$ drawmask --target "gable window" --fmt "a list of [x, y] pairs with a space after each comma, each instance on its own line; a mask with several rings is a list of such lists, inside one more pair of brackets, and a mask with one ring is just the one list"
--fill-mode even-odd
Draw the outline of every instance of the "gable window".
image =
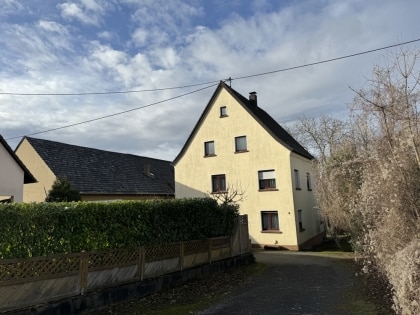
[[238, 137], [235, 137], [235, 152], [247, 152], [247, 143], [246, 136], [242, 136]]
[[312, 190], [312, 186], [311, 181], [310, 173], [306, 173], [307, 185], [307, 190], [310, 191]]
[[302, 210], [298, 210], [298, 218], [299, 230], [300, 232], [305, 231], [305, 230], [303, 226], [302, 214]]
[[214, 141], [207, 141], [209, 142], [204, 142], [204, 156], [215, 156], [215, 150]]
[[226, 181], [225, 174], [222, 174], [218, 175], [212, 175], [212, 191], [213, 193], [217, 193], [226, 192]]
[[295, 188], [296, 190], [300, 190], [301, 189], [300, 180], [299, 174], [299, 170], [295, 169], [294, 168], [294, 172]]
[[271, 190], [276, 189], [276, 178], [275, 171], [273, 170], [265, 170], [263, 171], [258, 171], [259, 189], [260, 190]]
[[225, 117], [229, 116], [227, 114], [227, 110], [226, 106], [222, 106], [221, 108], [220, 106], [220, 117]]
[[278, 212], [276, 211], [262, 211], [261, 214], [262, 226], [262, 230], [265, 231], [280, 231], [279, 227], [279, 223]]

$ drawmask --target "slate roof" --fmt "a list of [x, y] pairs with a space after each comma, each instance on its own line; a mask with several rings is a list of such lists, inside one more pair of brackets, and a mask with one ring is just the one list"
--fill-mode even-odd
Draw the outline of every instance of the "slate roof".
[[[169, 161], [162, 160], [129, 154], [119, 153], [78, 146], [48, 140], [26, 137], [25, 138], [32, 146], [57, 177], [66, 177], [74, 189], [78, 190], [82, 194], [119, 194], [152, 195], [174, 195], [174, 172], [173, 167]], [[150, 165], [150, 171], [149, 175], [146, 174], [145, 169]]]
[[221, 81], [215, 91], [213, 95], [198, 121], [192, 132], [178, 155], [175, 159], [173, 163], [176, 164], [178, 160], [182, 157], [199, 127], [204, 120], [213, 102], [221, 90], [221, 89], [225, 89], [255, 118], [260, 124], [264, 128], [276, 139], [293, 152], [311, 160], [314, 158], [311, 154], [265, 111], [247, 98], [242, 95]]
[[10, 147], [3, 137], [0, 134], [0, 143], [2, 144], [19, 166], [24, 172], [24, 184], [34, 183], [38, 182], [37, 181], [31, 173]]

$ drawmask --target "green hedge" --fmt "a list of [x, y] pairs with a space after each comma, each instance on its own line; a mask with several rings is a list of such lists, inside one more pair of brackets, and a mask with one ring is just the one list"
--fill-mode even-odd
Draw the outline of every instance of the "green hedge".
[[200, 239], [229, 235], [232, 231], [235, 218], [238, 214], [236, 205], [218, 205], [213, 199], [181, 199], [179, 200], [96, 203], [81, 202], [69, 203], [60, 203], [0, 204], [0, 258], [13, 258], [43, 256], [60, 253], [73, 253], [83, 251], [137, 247], [142, 245]]

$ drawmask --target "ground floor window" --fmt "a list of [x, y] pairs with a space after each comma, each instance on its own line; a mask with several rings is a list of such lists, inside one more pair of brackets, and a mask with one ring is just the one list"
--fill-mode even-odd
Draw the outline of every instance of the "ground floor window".
[[225, 174], [221, 174], [219, 175], [213, 175], [212, 178], [212, 191], [213, 193], [217, 193], [226, 192], [226, 179]]
[[279, 231], [279, 222], [278, 211], [262, 211], [261, 214], [262, 226], [262, 230], [265, 231]]

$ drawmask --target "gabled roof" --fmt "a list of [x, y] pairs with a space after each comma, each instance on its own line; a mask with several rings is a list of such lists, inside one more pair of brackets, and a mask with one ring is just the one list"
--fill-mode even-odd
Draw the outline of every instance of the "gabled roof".
[[10, 147], [3, 137], [0, 134], [0, 143], [3, 145], [10, 155], [24, 172], [24, 184], [35, 183], [38, 181], [35, 178], [18, 157]]
[[194, 136], [204, 120], [214, 101], [222, 89], [224, 89], [232, 95], [238, 102], [241, 105], [253, 116], [255, 120], [259, 122], [261, 126], [267, 130], [274, 138], [286, 147], [293, 152], [311, 160], [315, 158], [300, 144], [264, 110], [248, 99], [233, 89], [223, 82], [220, 82], [214, 93], [199, 119], [194, 128], [180, 152], [173, 162], [175, 165], [182, 156], [183, 156]]
[[174, 195], [174, 174], [173, 167], [169, 161], [162, 160], [129, 154], [119, 153], [78, 146], [47, 140], [25, 137], [21, 142], [25, 139], [31, 144], [34, 149], [57, 177], [66, 177], [74, 189], [78, 190], [82, 194], [121, 194], [156, 195]]

